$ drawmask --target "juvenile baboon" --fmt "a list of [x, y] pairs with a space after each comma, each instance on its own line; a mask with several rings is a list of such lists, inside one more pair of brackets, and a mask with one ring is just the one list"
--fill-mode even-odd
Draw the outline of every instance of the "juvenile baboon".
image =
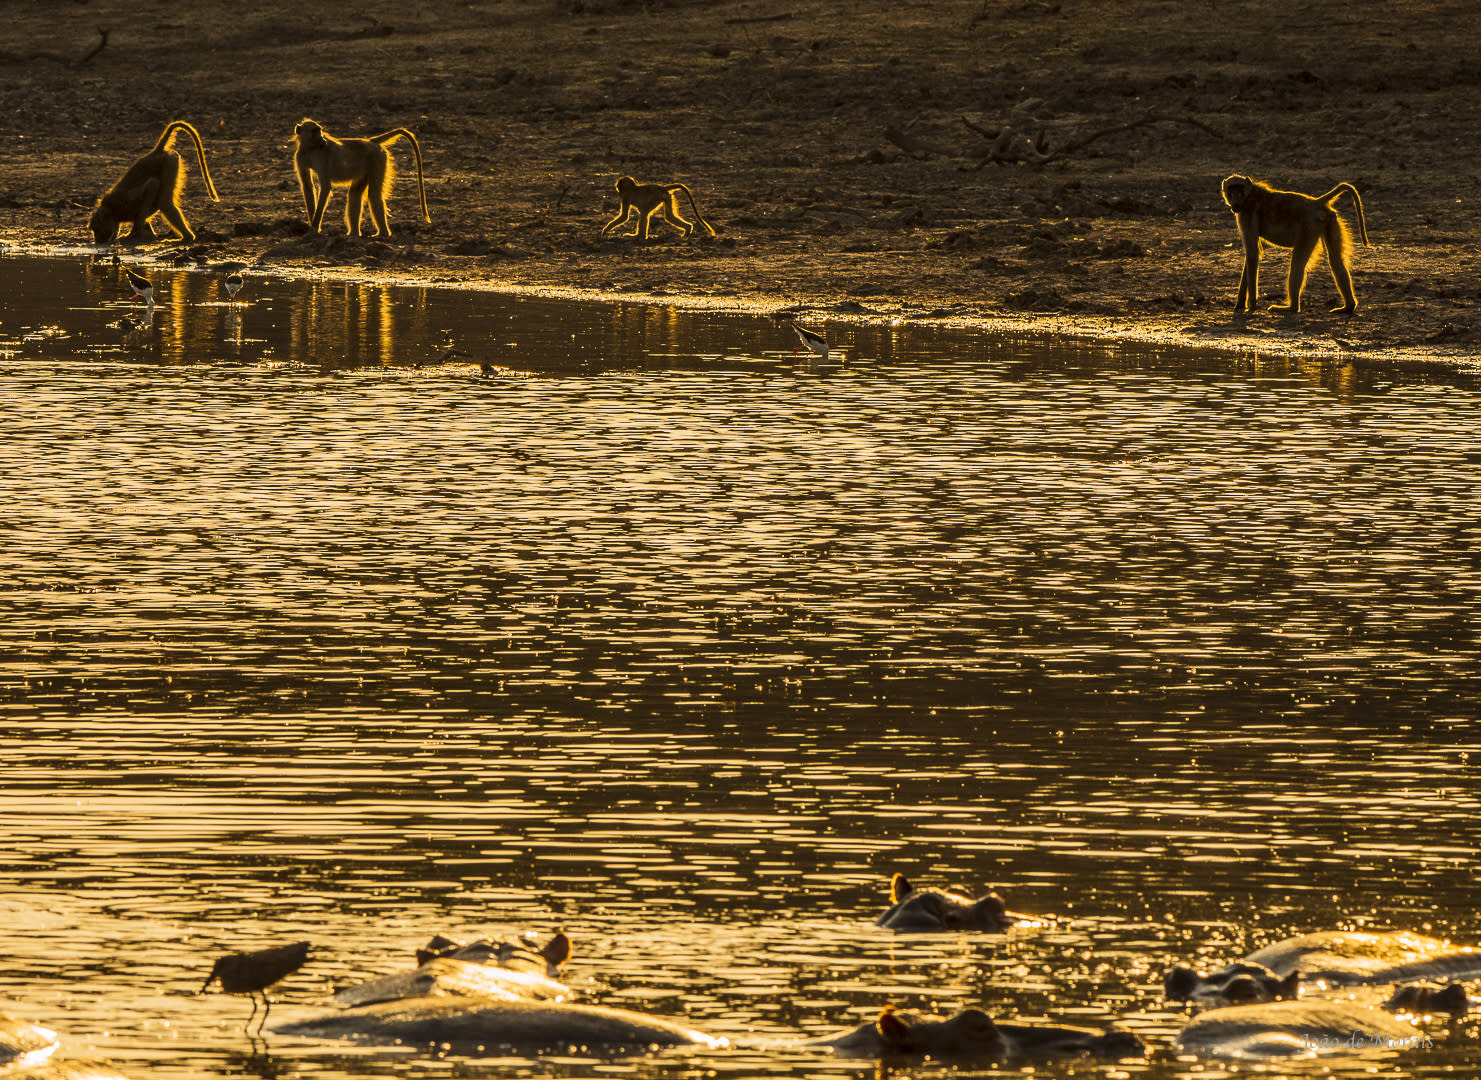
[[377, 235], [390, 236], [386, 205], [394, 177], [394, 164], [385, 146], [401, 137], [411, 141], [416, 162], [421, 208], [425, 221], [431, 223], [426, 200], [420, 147], [413, 133], [402, 127], [366, 138], [338, 139], [330, 135], [315, 121], [306, 118], [296, 126], [294, 136], [297, 142], [294, 162], [313, 232], [318, 234], [333, 185], [349, 185], [345, 216], [348, 235], [360, 237], [364, 205], [368, 204]]
[[132, 163], [121, 178], [101, 196], [91, 216], [90, 228], [98, 244], [112, 243], [124, 221], [132, 223], [131, 233], [123, 239], [130, 244], [156, 238], [148, 219], [157, 213], [162, 214], [181, 239], [188, 243], [196, 239], [181, 210], [180, 197], [185, 181], [180, 155], [171, 148], [175, 134], [182, 131], [188, 134], [195, 145], [204, 182], [211, 200], [220, 201], [212, 181], [198, 132], [186, 121], [174, 121], [168, 124], [152, 149]]
[[1244, 247], [1244, 260], [1235, 311], [1255, 310], [1261, 241], [1293, 249], [1287, 279], [1287, 303], [1270, 307], [1273, 312], [1299, 312], [1307, 271], [1318, 243], [1324, 243], [1331, 272], [1345, 303], [1331, 311], [1351, 314], [1358, 308], [1348, 264], [1349, 231], [1332, 205], [1343, 192], [1350, 192], [1355, 201], [1364, 245], [1370, 247], [1360, 195], [1353, 185], [1343, 182], [1318, 197], [1279, 190], [1245, 176], [1235, 175], [1223, 180], [1222, 197], [1235, 214]]
[[712, 238], [717, 232], [699, 213], [691, 190], [683, 183], [666, 185], [639, 184], [630, 176], [623, 176], [616, 181], [615, 187], [621, 199], [621, 206], [616, 216], [603, 227], [601, 235], [605, 236], [625, 223], [636, 212], [639, 216], [639, 225], [631, 235], [638, 235], [643, 239], [648, 239], [650, 222], [656, 212], [663, 210], [664, 221], [687, 237], [691, 235], [697, 226], [681, 216], [677, 203], [677, 193], [681, 191], [688, 197], [696, 221]]

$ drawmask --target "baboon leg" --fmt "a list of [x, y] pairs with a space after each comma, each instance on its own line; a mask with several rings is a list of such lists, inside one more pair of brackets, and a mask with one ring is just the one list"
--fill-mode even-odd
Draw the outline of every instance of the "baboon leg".
[[157, 238], [148, 220], [157, 212], [161, 202], [160, 195], [161, 183], [158, 178], [151, 178], [129, 192], [130, 205], [139, 208], [131, 223], [131, 230], [128, 236], [121, 238], [121, 243], [136, 244], [147, 240], [151, 241]]
[[675, 201], [671, 195], [668, 205], [664, 211], [664, 222], [674, 228], [687, 238], [693, 233], [696, 226], [680, 215]]
[[1318, 236], [1301, 239], [1293, 249], [1287, 279], [1287, 303], [1283, 305], [1272, 305], [1270, 310], [1280, 312], [1299, 313], [1301, 296], [1304, 288], [1308, 267], [1315, 250]]
[[123, 237], [120, 242], [129, 245], [133, 245], [145, 242], [151, 242], [158, 239], [147, 217], [135, 220], [132, 224], [130, 233], [127, 237]]
[[1351, 276], [1347, 263], [1347, 238], [1340, 221], [1334, 219], [1328, 226], [1325, 240], [1329, 265], [1336, 286], [1344, 301], [1342, 306], [1329, 309], [1334, 313], [1350, 314], [1356, 311], [1357, 303]]
[[624, 202], [617, 215], [603, 226], [601, 233], [604, 237], [628, 222], [634, 213], [634, 209]]
[[361, 224], [364, 214], [364, 206], [367, 187], [366, 180], [355, 180], [348, 189], [345, 219], [348, 236], [361, 237]]
[[187, 243], [193, 243], [196, 239], [196, 235], [187, 223], [182, 211], [172, 204], [167, 202], [162, 206], [160, 211], [177, 234], [180, 239]]
[[1345, 302], [1342, 306], [1331, 308], [1330, 312], [1350, 314], [1356, 311], [1357, 303], [1350, 273], [1342, 261], [1333, 259], [1331, 263], [1332, 274], [1336, 285]]
[[160, 212], [182, 240], [188, 243], [193, 243], [197, 237], [188, 224], [179, 205], [178, 199], [167, 198], [161, 201], [159, 208]]
[[387, 210], [384, 191], [373, 183], [368, 189], [366, 195], [372, 220], [377, 230], [376, 236], [389, 237], [391, 233], [388, 222]]
[[318, 234], [321, 230], [322, 223], [332, 189], [332, 185], [325, 181], [319, 188], [311, 219], [312, 232]]
[[1243, 312], [1253, 310], [1253, 299], [1257, 294], [1258, 262], [1252, 263], [1247, 259], [1243, 265], [1237, 296], [1235, 312]]
[[1260, 243], [1257, 230], [1255, 236], [1250, 236], [1241, 222], [1240, 231], [1245, 253], [1236, 305], [1236, 312], [1243, 311], [1253, 312], [1256, 308], [1258, 299], [1258, 274], [1260, 255]]

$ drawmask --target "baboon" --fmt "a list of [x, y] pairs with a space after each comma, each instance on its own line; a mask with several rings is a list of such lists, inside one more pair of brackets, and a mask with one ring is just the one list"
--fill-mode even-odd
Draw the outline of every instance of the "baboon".
[[650, 223], [656, 212], [662, 209], [664, 221], [687, 237], [691, 236], [697, 226], [681, 216], [677, 203], [677, 193], [681, 191], [688, 197], [696, 221], [712, 238], [717, 232], [700, 214], [690, 189], [682, 183], [666, 185], [639, 184], [630, 176], [623, 176], [616, 181], [615, 188], [621, 199], [621, 206], [616, 216], [604, 225], [600, 235], [605, 236], [623, 224], [636, 212], [639, 216], [639, 225], [630, 235], [638, 235], [642, 239], [648, 239]]
[[1234, 175], [1222, 181], [1222, 198], [1236, 215], [1244, 250], [1244, 260], [1235, 311], [1254, 310], [1257, 298], [1257, 283], [1261, 241], [1293, 249], [1287, 279], [1287, 303], [1272, 306], [1270, 311], [1298, 313], [1308, 268], [1318, 244], [1324, 242], [1331, 272], [1345, 303], [1331, 311], [1351, 314], [1358, 308], [1348, 264], [1350, 237], [1347, 226], [1332, 206], [1342, 192], [1350, 192], [1356, 204], [1363, 244], [1370, 247], [1360, 194], [1352, 184], [1343, 182], [1316, 198], [1295, 192], [1278, 190], [1246, 176]]
[[385, 146], [401, 137], [411, 141], [415, 156], [421, 207], [424, 220], [429, 223], [420, 147], [413, 133], [402, 127], [366, 138], [338, 139], [328, 134], [318, 122], [306, 118], [296, 126], [294, 134], [297, 144], [294, 161], [312, 230], [318, 234], [333, 185], [349, 185], [345, 216], [348, 235], [360, 237], [364, 205], [368, 204], [377, 235], [390, 237], [386, 205], [394, 177], [394, 164]]
[[195, 241], [196, 236], [187, 223], [180, 206], [180, 197], [185, 181], [180, 155], [171, 148], [175, 134], [182, 131], [189, 135], [195, 146], [205, 185], [212, 201], [220, 201], [212, 181], [199, 135], [192, 125], [183, 121], [173, 121], [168, 124], [152, 149], [132, 163], [121, 178], [101, 196], [91, 216], [90, 227], [97, 244], [113, 243], [123, 222], [132, 222], [131, 233], [123, 239], [130, 244], [156, 238], [149, 220], [155, 213], [162, 214], [181, 239], [188, 243]]

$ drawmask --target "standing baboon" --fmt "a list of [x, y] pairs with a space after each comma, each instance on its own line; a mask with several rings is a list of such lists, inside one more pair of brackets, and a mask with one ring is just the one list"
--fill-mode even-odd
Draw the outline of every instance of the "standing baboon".
[[157, 213], [162, 214], [182, 240], [188, 243], [196, 239], [181, 210], [180, 197], [185, 181], [180, 155], [171, 148], [175, 133], [182, 131], [189, 135], [196, 148], [204, 182], [212, 201], [220, 201], [211, 178], [198, 132], [186, 121], [174, 121], [168, 124], [152, 149], [132, 163], [125, 173], [99, 200], [90, 218], [90, 228], [97, 244], [112, 243], [124, 221], [132, 223], [131, 233], [123, 239], [130, 244], [156, 238], [148, 219]]
[[682, 191], [688, 198], [697, 223], [713, 238], [717, 232], [699, 213], [691, 190], [683, 183], [666, 185], [638, 184], [631, 176], [623, 176], [616, 181], [615, 187], [621, 199], [620, 211], [600, 230], [603, 237], [624, 223], [636, 212], [639, 216], [639, 223], [634, 233], [644, 239], [648, 239], [650, 223], [655, 214], [662, 209], [664, 221], [687, 237], [693, 234], [696, 225], [681, 216], [677, 203], [677, 194]]
[[1235, 311], [1255, 309], [1261, 240], [1292, 249], [1287, 285], [1287, 304], [1272, 306], [1271, 311], [1298, 312], [1308, 268], [1318, 243], [1324, 243], [1331, 272], [1345, 303], [1332, 312], [1354, 313], [1357, 305], [1348, 264], [1349, 232], [1332, 205], [1343, 192], [1349, 192], [1355, 201], [1364, 245], [1370, 247], [1360, 195], [1353, 185], [1343, 182], [1318, 197], [1276, 189], [1245, 176], [1233, 175], [1222, 181], [1222, 197], [1236, 216], [1244, 250], [1244, 260]]
[[330, 135], [315, 121], [305, 118], [296, 126], [294, 136], [297, 142], [294, 162], [313, 232], [318, 234], [333, 185], [350, 185], [345, 214], [348, 235], [360, 237], [364, 205], [368, 204], [377, 235], [390, 236], [386, 205], [394, 177], [394, 164], [385, 146], [401, 137], [411, 141], [415, 156], [421, 206], [425, 221], [431, 223], [426, 200], [420, 148], [415, 136], [406, 128], [399, 128], [366, 138], [338, 139]]

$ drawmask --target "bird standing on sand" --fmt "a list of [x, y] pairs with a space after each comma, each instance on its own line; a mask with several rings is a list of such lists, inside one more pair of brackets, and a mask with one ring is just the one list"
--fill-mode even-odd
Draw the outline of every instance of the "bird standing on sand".
[[223, 991], [230, 994], [247, 994], [253, 1000], [253, 1010], [244, 1028], [248, 1033], [257, 1007], [257, 994], [261, 994], [264, 1007], [264, 1014], [257, 1033], [262, 1033], [270, 1008], [270, 1001], [266, 993], [267, 988], [300, 968], [306, 962], [310, 945], [309, 941], [301, 941], [294, 944], [251, 952], [230, 954], [217, 959], [200, 993], [204, 993], [217, 980]]
[[244, 282], [242, 276], [238, 273], [234, 272], [226, 277], [223, 284], [230, 300], [233, 300], [238, 291], [242, 288]]
[[127, 278], [136, 299], [142, 297], [149, 307], [154, 307], [151, 284], [145, 276], [129, 268], [125, 267]]
[[[801, 344], [807, 348], [811, 354], [827, 360], [829, 353], [829, 348], [826, 338], [803, 327], [793, 320], [791, 325]], [[799, 347], [794, 347], [794, 355]]]

